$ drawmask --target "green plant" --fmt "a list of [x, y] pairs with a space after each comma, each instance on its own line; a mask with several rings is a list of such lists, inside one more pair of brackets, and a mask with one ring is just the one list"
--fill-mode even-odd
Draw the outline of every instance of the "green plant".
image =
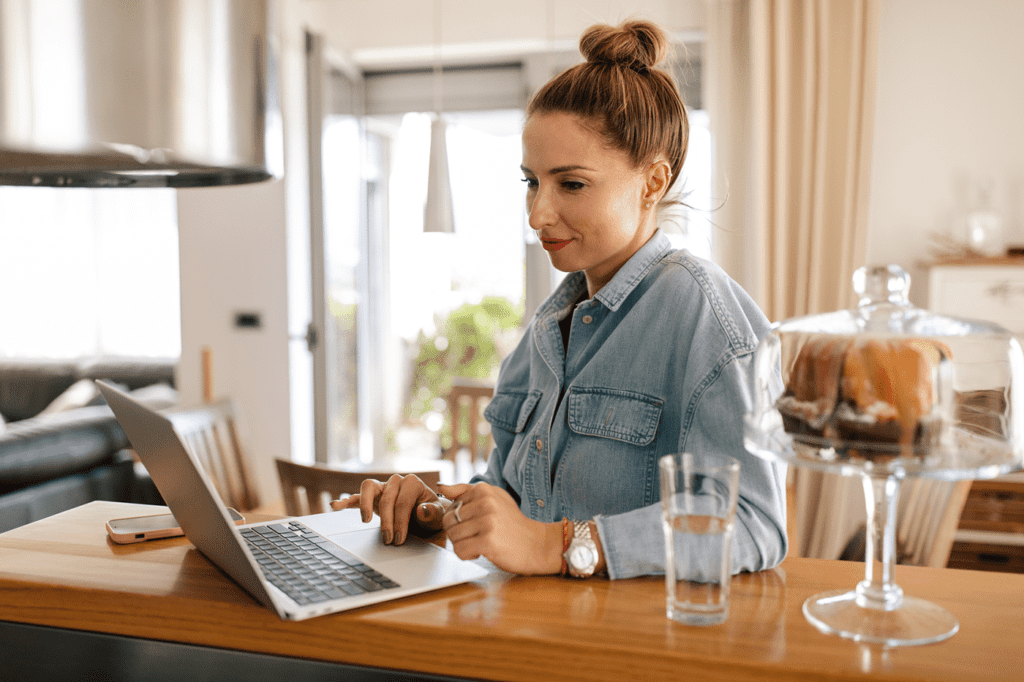
[[[408, 416], [413, 421], [420, 421], [430, 412], [444, 412], [444, 397], [450, 389], [454, 377], [474, 379], [495, 379], [501, 359], [500, 340], [518, 328], [523, 314], [522, 309], [503, 297], [487, 296], [478, 303], [466, 303], [436, 322], [437, 333], [430, 336], [421, 333], [418, 340], [419, 349], [414, 364]], [[451, 426], [446, 420], [441, 432], [442, 442], [450, 441]]]

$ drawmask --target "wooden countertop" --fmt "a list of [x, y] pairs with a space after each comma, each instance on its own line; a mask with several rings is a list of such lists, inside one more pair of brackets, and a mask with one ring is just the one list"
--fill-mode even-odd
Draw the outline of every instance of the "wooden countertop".
[[119, 546], [107, 540], [103, 524], [109, 518], [151, 512], [146, 506], [95, 502], [0, 535], [0, 620], [132, 636], [327, 661], [487, 679], [518, 680], [606, 679], [843, 680], [1019, 680], [1024, 659], [1017, 623], [1024, 612], [1024, 575], [898, 566], [894, 577], [909, 595], [930, 599], [957, 615], [961, 631], [943, 643], [889, 650], [822, 634], [806, 621], [800, 609], [805, 598], [825, 590], [852, 587], [865, 575], [860, 563], [790, 558], [774, 570], [737, 576], [732, 583], [732, 608], [726, 624], [692, 629], [665, 618], [663, 577], [619, 581], [510, 576], [496, 570], [482, 581], [352, 611], [295, 623], [282, 621], [247, 595], [182, 538]]

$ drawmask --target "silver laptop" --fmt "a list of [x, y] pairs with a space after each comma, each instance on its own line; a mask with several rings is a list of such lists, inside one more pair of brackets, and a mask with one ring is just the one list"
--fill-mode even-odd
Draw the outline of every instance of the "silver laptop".
[[384, 545], [380, 539], [379, 518], [364, 524], [357, 509], [283, 519], [276, 522], [235, 526], [207, 474], [184, 446], [171, 421], [108, 384], [96, 382], [139, 457], [188, 539], [197, 549], [261, 603], [275, 611], [284, 620], [299, 620], [360, 607], [483, 578], [488, 572], [482, 566], [459, 559], [453, 552], [411, 536], [402, 546]]

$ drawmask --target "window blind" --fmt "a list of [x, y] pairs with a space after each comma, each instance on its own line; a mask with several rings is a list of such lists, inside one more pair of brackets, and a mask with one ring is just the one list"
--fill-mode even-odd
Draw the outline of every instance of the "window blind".
[[[499, 109], [515, 109], [525, 107], [529, 93], [522, 65], [518, 63], [492, 65], [445, 67], [440, 71], [440, 106], [446, 111], [461, 111]], [[388, 115], [419, 111], [434, 111], [437, 106], [435, 94], [435, 73], [431, 67], [397, 71], [365, 73], [365, 113], [369, 115]]]

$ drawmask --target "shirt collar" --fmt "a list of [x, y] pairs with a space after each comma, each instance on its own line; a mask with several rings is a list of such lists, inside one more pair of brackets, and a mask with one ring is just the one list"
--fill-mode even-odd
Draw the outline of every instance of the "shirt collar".
[[554, 313], [556, 319], [560, 319], [565, 316], [571, 306], [586, 293], [586, 280], [583, 271], [576, 271], [567, 274], [550, 298], [548, 302], [539, 312], [548, 313]]
[[671, 244], [668, 238], [659, 228], [654, 234], [616, 273], [610, 282], [600, 289], [594, 297], [614, 312], [643, 279], [656, 262], [662, 259], [671, 249]]
[[[646, 275], [654, 264], [672, 249], [669, 239], [659, 228], [650, 239], [621, 267], [608, 284], [603, 287], [594, 297], [612, 311], [616, 310]], [[563, 316], [564, 312], [583, 295], [586, 289], [586, 280], [583, 271], [568, 273], [558, 287], [545, 307], [545, 311], [555, 312], [557, 317]]]

